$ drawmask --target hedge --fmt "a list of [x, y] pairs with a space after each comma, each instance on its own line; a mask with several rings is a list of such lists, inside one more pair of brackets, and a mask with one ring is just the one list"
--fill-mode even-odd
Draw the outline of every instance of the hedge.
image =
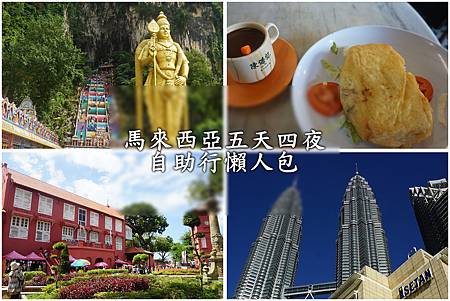
[[180, 278], [162, 278], [156, 277], [150, 282], [151, 286], [148, 290], [125, 292], [102, 292], [94, 295], [95, 298], [104, 299], [223, 299], [223, 282], [214, 282], [203, 286], [203, 293], [201, 290], [199, 281], [194, 279]]
[[28, 271], [24, 272], [25, 281], [30, 280], [36, 276], [38, 275], [41, 276], [46, 276], [46, 273], [42, 271]]
[[149, 288], [149, 283], [148, 279], [144, 278], [137, 278], [115, 277], [109, 278], [103, 277], [105, 278], [94, 278], [87, 281], [83, 281], [61, 288], [59, 292], [59, 299], [86, 299], [94, 297], [95, 294], [101, 292], [128, 292], [141, 290], [145, 290]]
[[93, 269], [88, 271], [84, 274], [93, 275], [110, 274], [128, 273], [128, 270], [124, 269]]
[[198, 270], [200, 269], [161, 269], [163, 270], [155, 271], [152, 273], [155, 275], [198, 275], [200, 271]]

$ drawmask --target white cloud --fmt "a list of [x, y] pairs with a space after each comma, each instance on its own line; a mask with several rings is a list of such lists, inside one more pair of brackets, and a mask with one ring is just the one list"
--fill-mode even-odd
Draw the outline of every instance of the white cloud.
[[73, 182], [72, 192], [76, 194], [94, 201], [101, 204], [106, 205], [106, 197], [107, 193], [105, 189], [105, 186], [88, 179], [78, 179]]
[[9, 153], [11, 160], [12, 161], [17, 164], [18, 168], [20, 169], [19, 171], [34, 178], [39, 179], [39, 180], [43, 178], [43, 171], [41, 165], [39, 164], [39, 160], [37, 156], [31, 154], [20, 152], [12, 152], [14, 153]]
[[56, 166], [55, 161], [53, 160], [47, 160], [46, 163], [47, 170], [49, 174], [49, 178], [48, 183], [49, 183], [56, 186], [60, 186], [60, 185], [66, 178], [62, 170], [57, 169]]
[[92, 149], [86, 150], [79, 150], [71, 152], [70, 156], [67, 156], [69, 162], [78, 165], [84, 166], [102, 173], [117, 174], [122, 170], [122, 162], [119, 157], [111, 152], [113, 151], [98, 149], [100, 150]]

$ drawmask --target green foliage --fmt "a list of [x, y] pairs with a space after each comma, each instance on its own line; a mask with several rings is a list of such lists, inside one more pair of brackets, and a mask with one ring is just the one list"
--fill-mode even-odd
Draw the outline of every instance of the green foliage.
[[223, 188], [223, 164], [218, 164], [216, 173], [209, 172], [206, 182], [204, 179], [199, 179], [192, 181], [188, 189], [189, 197], [191, 200], [198, 201], [207, 201], [214, 200], [214, 197], [222, 194]]
[[58, 299], [59, 295], [59, 293], [57, 290], [49, 293], [35, 294], [27, 295], [27, 299]]
[[188, 86], [197, 87], [202, 87], [217, 86], [221, 84], [216, 81], [210, 65], [207, 59], [207, 57], [197, 50], [193, 50], [189, 51], [184, 51], [189, 61], [189, 77], [187, 83]]
[[62, 251], [66, 246], [67, 245], [63, 242], [58, 242], [54, 244], [52, 248], [55, 250]]
[[124, 269], [93, 269], [95, 270], [90, 270], [85, 273], [87, 275], [98, 275], [113, 274], [128, 273], [128, 271]]
[[170, 252], [173, 245], [173, 239], [169, 236], [166, 237], [162, 236], [157, 236], [154, 241], [154, 251], [158, 253], [161, 258], [162, 262], [165, 262], [167, 258], [168, 253]]
[[54, 265], [53, 265], [49, 268], [52, 268], [50, 269], [54, 271], [58, 270], [58, 266]]
[[177, 262], [181, 262], [182, 258], [182, 254], [185, 250], [187, 251], [188, 259], [188, 260], [192, 260], [193, 258], [192, 253], [192, 249], [181, 243], [174, 243], [170, 251], [172, 258]]
[[61, 274], [66, 274], [70, 272], [70, 261], [68, 247], [66, 243], [64, 246], [64, 247], [61, 252], [60, 259], [60, 263], [59, 270]]
[[198, 275], [200, 271], [197, 269], [162, 269], [164, 270], [155, 271], [151, 274], [156, 275]]
[[2, 43], [3, 47], [3, 66], [2, 70], [3, 82], [3, 89], [2, 94], [16, 101], [21, 100], [27, 96], [31, 98], [36, 107], [38, 117], [46, 126], [62, 135], [63, 131], [70, 130], [70, 125], [57, 129], [58, 121], [48, 123], [53, 118], [63, 118], [59, 125], [68, 124], [66, 117], [74, 112], [66, 110], [71, 106], [64, 101], [76, 94], [75, 87], [79, 85], [83, 78], [83, 66], [85, 61], [82, 52], [74, 45], [71, 35], [67, 32], [63, 17], [64, 4], [24, 3], [3, 3], [2, 17], [3, 21]]
[[153, 241], [155, 233], [162, 234], [168, 225], [166, 218], [158, 213], [157, 209], [148, 203], [142, 202], [140, 203], [136, 203], [129, 205], [122, 209], [122, 212], [125, 216], [127, 224], [131, 227], [135, 236], [139, 240], [141, 247], [149, 250], [153, 249]]
[[150, 288], [144, 291], [124, 292], [115, 292], [113, 293], [109, 292], [99, 293], [95, 295], [96, 298], [105, 299], [182, 299], [219, 299], [223, 298], [223, 282], [214, 282], [204, 286], [202, 290], [198, 280], [189, 278], [173, 277], [158, 277], [154, 276], [150, 278]]
[[42, 271], [25, 271], [24, 274], [25, 281], [31, 280], [33, 277], [38, 275], [41, 276], [46, 276], [46, 273]]
[[133, 258], [132, 263], [135, 264], [140, 265], [144, 265], [148, 262], [149, 258], [149, 255], [147, 254], [136, 254]]
[[201, 223], [199, 218], [196, 212], [194, 211], [188, 211], [183, 217], [183, 225], [187, 226], [191, 228], [194, 228], [195, 226], [199, 226]]

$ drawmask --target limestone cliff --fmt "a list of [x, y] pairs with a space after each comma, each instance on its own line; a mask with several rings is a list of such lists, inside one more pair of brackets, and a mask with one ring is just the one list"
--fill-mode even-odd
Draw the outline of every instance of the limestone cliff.
[[147, 34], [146, 24], [158, 15], [162, 9], [171, 23], [171, 33], [174, 40], [181, 44], [182, 48], [188, 50], [196, 49], [206, 55], [215, 69], [221, 68], [222, 58], [222, 3], [151, 3], [89, 2], [87, 3], [70, 3], [68, 9], [68, 22], [75, 44], [85, 52], [90, 63], [96, 65], [109, 60], [112, 54], [117, 51], [133, 52], [138, 44]]

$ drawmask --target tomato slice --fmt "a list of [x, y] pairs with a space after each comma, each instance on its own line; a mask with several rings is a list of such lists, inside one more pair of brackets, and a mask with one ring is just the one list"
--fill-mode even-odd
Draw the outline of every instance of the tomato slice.
[[307, 97], [310, 104], [314, 109], [314, 110], [323, 115], [328, 116], [332, 116], [337, 114], [342, 111], [342, 107], [340, 99], [339, 84], [332, 82], [322, 82], [314, 85], [310, 87], [307, 93]]
[[433, 94], [433, 87], [431, 83], [426, 79], [424, 77], [418, 76], [416, 75], [415, 77], [418, 84], [420, 90], [426, 98], [430, 101], [431, 101]]

